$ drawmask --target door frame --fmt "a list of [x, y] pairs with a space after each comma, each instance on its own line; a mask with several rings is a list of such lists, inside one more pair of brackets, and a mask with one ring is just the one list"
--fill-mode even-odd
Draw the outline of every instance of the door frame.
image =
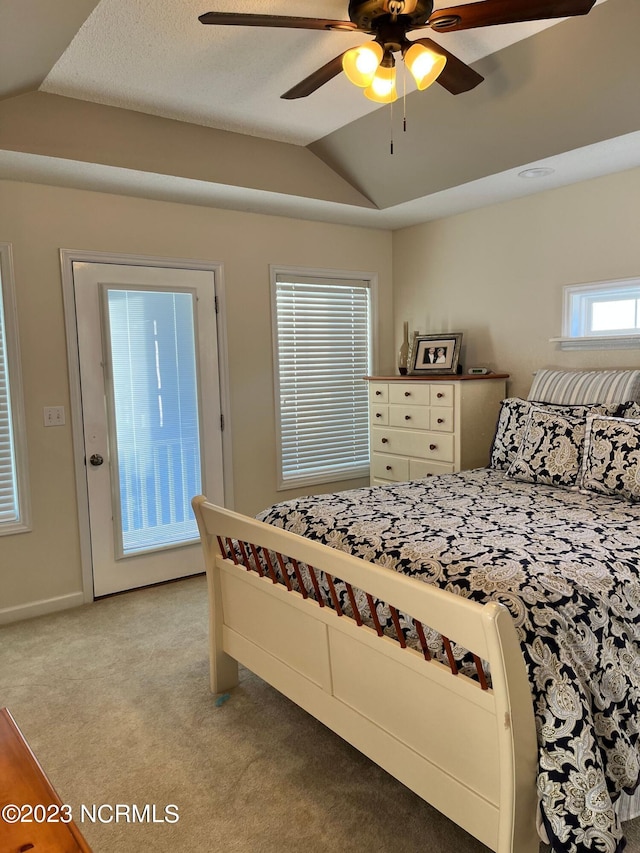
[[70, 406], [81, 559], [83, 598], [85, 603], [93, 603], [93, 572], [88, 490], [85, 452], [77, 326], [73, 272], [73, 262], [110, 264], [209, 271], [214, 274], [216, 303], [216, 321], [219, 367], [220, 401], [224, 422], [222, 437], [224, 505], [230, 509], [234, 507], [233, 494], [230, 399], [224, 270], [222, 262], [192, 259], [61, 249], [60, 253], [70, 395]]

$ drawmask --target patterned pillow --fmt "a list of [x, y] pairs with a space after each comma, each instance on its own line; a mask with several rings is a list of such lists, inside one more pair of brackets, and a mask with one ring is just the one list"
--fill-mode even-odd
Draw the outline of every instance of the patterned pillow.
[[586, 425], [585, 416], [569, 417], [546, 408], [532, 407], [527, 421], [522, 443], [512, 463], [506, 473], [508, 477], [525, 482], [564, 487], [577, 487], [577, 482], [581, 467]]
[[506, 470], [513, 461], [523, 437], [527, 418], [532, 404], [519, 398], [508, 398], [502, 401], [490, 454], [490, 460], [489, 467], [498, 470]]
[[615, 414], [618, 406], [580, 405], [567, 405], [537, 402], [518, 398], [508, 398], [502, 401], [491, 449], [489, 467], [498, 470], [507, 470], [514, 460], [522, 441], [527, 422], [532, 406], [565, 415], [585, 418], [589, 414], [595, 413], [609, 415]]
[[583, 461], [580, 480], [581, 489], [611, 496], [624, 498], [636, 502], [640, 501], [640, 420], [624, 419], [594, 415], [587, 418], [587, 423]]
[[621, 404], [615, 413], [615, 417], [633, 419], [640, 419], [640, 403], [633, 401], [628, 401]]

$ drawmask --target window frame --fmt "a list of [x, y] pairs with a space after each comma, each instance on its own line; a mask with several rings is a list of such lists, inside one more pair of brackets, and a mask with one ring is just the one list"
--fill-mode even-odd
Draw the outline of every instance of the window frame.
[[28, 485], [28, 467], [25, 412], [18, 328], [18, 319], [12, 247], [10, 243], [0, 242], [0, 297], [2, 304], [5, 331], [6, 361], [5, 369], [8, 380], [8, 392], [15, 487], [17, 494], [17, 519], [9, 521], [0, 521], [0, 536], [16, 534], [31, 531], [31, 516], [30, 497]]
[[594, 349], [640, 347], [640, 328], [605, 330], [592, 330], [591, 325], [590, 310], [595, 303], [629, 299], [640, 300], [640, 277], [563, 286], [562, 336], [550, 340], [561, 344], [562, 349]]
[[351, 471], [336, 472], [327, 470], [318, 474], [285, 477], [283, 470], [282, 435], [282, 423], [280, 403], [279, 349], [277, 305], [276, 300], [278, 280], [280, 276], [292, 280], [300, 277], [301, 282], [334, 283], [365, 282], [369, 292], [369, 370], [375, 372], [377, 363], [378, 278], [376, 273], [361, 271], [278, 266], [272, 265], [270, 269], [270, 279], [272, 323], [273, 363], [277, 469], [277, 491], [284, 491], [303, 487], [364, 478], [369, 477], [369, 463]]

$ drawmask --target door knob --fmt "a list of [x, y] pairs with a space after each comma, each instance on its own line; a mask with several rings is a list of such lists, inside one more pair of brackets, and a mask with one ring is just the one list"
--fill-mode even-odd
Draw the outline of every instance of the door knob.
[[102, 465], [104, 461], [103, 457], [99, 454], [92, 454], [89, 460], [91, 465], [95, 467], [98, 467]]

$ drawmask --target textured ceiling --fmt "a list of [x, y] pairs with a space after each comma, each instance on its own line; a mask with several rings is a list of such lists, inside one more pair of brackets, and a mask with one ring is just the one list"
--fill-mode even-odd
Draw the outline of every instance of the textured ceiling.
[[[283, 101], [279, 95], [365, 36], [335, 32], [203, 26], [197, 17], [207, 11], [235, 11], [346, 19], [346, 0], [57, 0], [0, 0], [0, 177], [220, 207], [384, 228], [398, 228], [640, 165], [640, 114], [638, 108], [640, 0], [599, 0], [588, 16], [530, 25], [510, 25], [435, 36], [441, 44], [482, 73], [486, 80], [471, 92], [453, 97], [440, 86], [407, 95], [408, 133], [399, 132], [404, 104], [378, 109], [340, 75], [305, 100]], [[556, 171], [542, 181], [523, 181], [517, 174], [527, 166], [549, 166]], [[392, 113], [396, 136], [394, 157], [389, 154]], [[436, 9], [449, 4], [449, 0], [437, 0]]]
[[[281, 94], [349, 47], [370, 39], [366, 34], [202, 25], [197, 17], [205, 11], [238, 12], [346, 19], [347, 0], [153, 0], [101, 0], [43, 82], [42, 91], [243, 133], [304, 145], [316, 140], [376, 109], [342, 74], [307, 98], [290, 101], [280, 99]], [[531, 24], [514, 24], [433, 36], [435, 40], [470, 64], [557, 22]], [[429, 29], [415, 35], [430, 35]]]

